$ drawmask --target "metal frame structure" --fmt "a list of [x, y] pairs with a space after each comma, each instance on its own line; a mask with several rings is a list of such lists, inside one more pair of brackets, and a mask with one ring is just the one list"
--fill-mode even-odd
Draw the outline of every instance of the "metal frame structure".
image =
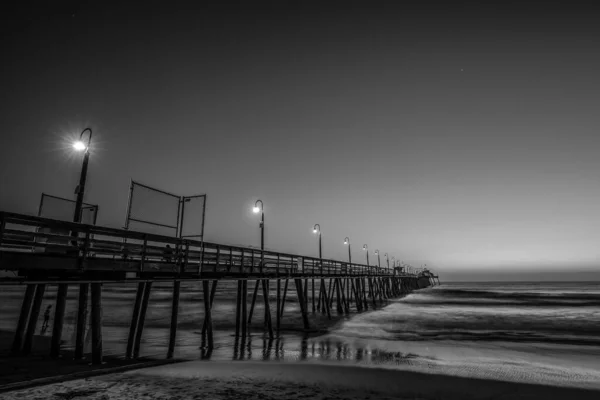
[[[129, 192], [129, 196], [124, 228], [127, 230], [130, 228], [130, 222], [134, 222], [151, 225], [174, 230], [176, 238], [199, 238], [202, 243], [204, 237], [204, 233], [206, 204], [206, 194], [187, 196], [181, 196], [131, 180]], [[175, 226], [134, 218], [132, 216], [132, 207], [134, 207], [135, 199], [135, 193], [134, 191], [136, 186], [143, 188], [147, 190], [177, 199], [178, 203], [177, 209], [176, 222]], [[183, 231], [185, 220], [185, 206], [190, 200], [203, 197], [203, 205], [201, 230], [199, 235], [183, 235]]]
[[[56, 196], [45, 193], [41, 193], [40, 203], [38, 209], [38, 217], [43, 217], [44, 203], [45, 198], [49, 198], [75, 204], [77, 201], [73, 200]], [[99, 210], [99, 206], [94, 204], [87, 203], [83, 203], [81, 210], [81, 215], [87, 209], [91, 209], [95, 210], [93, 221], [93, 225], [96, 225], [98, 212]], [[69, 217], [72, 218], [72, 216]]]

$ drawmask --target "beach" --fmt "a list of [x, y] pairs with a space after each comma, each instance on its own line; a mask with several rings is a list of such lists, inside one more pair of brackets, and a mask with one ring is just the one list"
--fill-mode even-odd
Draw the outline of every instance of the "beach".
[[586, 399], [597, 399], [600, 392], [578, 388], [509, 382], [487, 379], [468, 378], [441, 374], [378, 368], [369, 368], [318, 363], [301, 363], [234, 361], [192, 361], [65, 382], [1, 394], [5, 400], [28, 399], [38, 400], [52, 398], [98, 400], [121, 399], [125, 400], [142, 399], [288, 399], [292, 400], [309, 399], [349, 399], [353, 400], [374, 399], [559, 399], [567, 398]]
[[[384, 398], [417, 399], [600, 398], [600, 347], [597, 340], [600, 327], [600, 284], [520, 284], [453, 284], [417, 291], [374, 310], [337, 317], [330, 321], [318, 315], [311, 315], [311, 319], [319, 324], [320, 329], [307, 335], [296, 329], [294, 316], [285, 321], [286, 329], [277, 337], [269, 339], [262, 330], [262, 313], [257, 311], [254, 325], [246, 339], [235, 338], [227, 320], [231, 311], [226, 287], [217, 308], [214, 349], [208, 350], [200, 339], [201, 305], [192, 307], [199, 300], [196, 293], [189, 293], [181, 306], [186, 316], [179, 326], [175, 356], [179, 363], [66, 381], [1, 394], [2, 398], [163, 399], [179, 398], [212, 399], [240, 398], [259, 399], [365, 399]], [[164, 360], [168, 315], [168, 289], [158, 289], [151, 304], [142, 342], [142, 355]], [[128, 307], [131, 291], [116, 287], [107, 295], [106, 353], [115, 358], [122, 354], [127, 331]], [[69, 335], [64, 335], [66, 348], [70, 345]], [[288, 311], [298, 307], [291, 301]]]

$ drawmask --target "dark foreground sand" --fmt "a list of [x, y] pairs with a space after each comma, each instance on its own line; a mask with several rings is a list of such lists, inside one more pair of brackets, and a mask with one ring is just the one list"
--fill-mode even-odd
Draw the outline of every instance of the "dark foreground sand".
[[239, 361], [192, 361], [54, 384], [0, 394], [1, 399], [84, 399], [88, 400], [129, 399], [264, 399], [312, 399], [520, 399], [600, 399], [600, 391], [594, 390], [497, 381], [390, 369], [370, 368], [336, 364]]

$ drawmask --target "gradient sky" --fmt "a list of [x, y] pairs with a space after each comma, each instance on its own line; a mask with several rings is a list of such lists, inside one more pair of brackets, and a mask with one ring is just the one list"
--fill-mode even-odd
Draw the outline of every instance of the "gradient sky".
[[206, 240], [243, 245], [259, 246], [258, 217], [250, 212], [257, 197], [265, 201], [266, 248], [309, 255], [318, 254], [313, 223], [322, 225], [324, 257], [346, 259], [345, 235], [351, 238], [354, 261], [364, 260], [363, 243], [415, 266], [426, 264], [447, 280], [518, 279], [521, 273], [548, 278], [600, 278], [600, 211], [600, 111], [600, 34], [598, 14], [573, 3], [465, 2], [321, 2], [320, 6], [287, 2], [176, 6], [176, 2], [148, 2], [145, 6], [73, 1], [47, 7], [13, 10], [2, 17], [0, 93], [0, 209], [36, 214], [41, 192], [73, 198], [82, 158], [69, 149], [69, 141], [87, 126], [95, 132], [85, 201], [100, 204], [99, 225], [123, 226], [130, 178], [181, 195], [207, 193]]

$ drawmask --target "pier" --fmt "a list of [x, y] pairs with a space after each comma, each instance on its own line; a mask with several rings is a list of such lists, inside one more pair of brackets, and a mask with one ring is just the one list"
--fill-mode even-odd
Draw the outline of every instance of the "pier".
[[[248, 336], [259, 296], [264, 309], [264, 334], [270, 338], [278, 336], [285, 316], [285, 303], [289, 300], [293, 285], [304, 332], [311, 332], [309, 313], [320, 313], [331, 318], [331, 313], [348, 314], [354, 311], [359, 312], [379, 307], [389, 300], [413, 290], [440, 283], [429, 270], [416, 274], [374, 266], [208, 242], [98, 226], [0, 211], [0, 270], [14, 271], [16, 276], [2, 280], [2, 285], [26, 285], [11, 347], [12, 355], [30, 355], [44, 294], [50, 284], [57, 287], [49, 355], [54, 358], [60, 357], [67, 293], [71, 285], [79, 288], [74, 358], [84, 358], [84, 341], [86, 333], [88, 301], [91, 303], [91, 361], [101, 365], [103, 356], [102, 321], [102, 288], [105, 283], [128, 283], [137, 286], [125, 354], [130, 359], [138, 358], [143, 329], [153, 284], [172, 282], [171, 314], [167, 358], [172, 358], [175, 349], [181, 285], [185, 281], [200, 281], [203, 297], [202, 341], [210, 350], [213, 346], [213, 326], [212, 309], [219, 283], [230, 281], [236, 284], [235, 337]], [[274, 300], [271, 285], [275, 286]]]

